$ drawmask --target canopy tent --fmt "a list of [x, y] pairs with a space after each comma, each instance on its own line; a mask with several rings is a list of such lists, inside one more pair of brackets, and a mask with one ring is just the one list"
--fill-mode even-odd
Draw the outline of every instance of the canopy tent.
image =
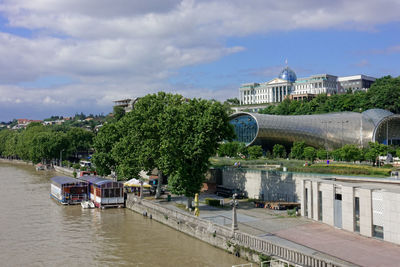
[[[140, 180], [134, 178], [124, 183], [124, 186], [129, 187], [140, 187]], [[143, 187], [146, 188], [151, 188], [151, 184], [150, 186], [147, 182], [143, 182]]]

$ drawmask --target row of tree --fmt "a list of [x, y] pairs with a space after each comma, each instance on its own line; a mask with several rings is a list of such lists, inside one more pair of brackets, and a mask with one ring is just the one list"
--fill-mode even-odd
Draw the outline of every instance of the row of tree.
[[200, 191], [205, 174], [209, 167], [209, 158], [215, 154], [220, 141], [227, 139], [232, 139], [234, 135], [233, 127], [229, 123], [227, 108], [219, 102], [196, 99], [186, 99], [179, 95], [168, 94], [161, 92], [140, 98], [132, 111], [122, 116], [118, 121], [104, 125], [100, 130], [94, 141], [95, 154], [93, 156], [93, 160], [100, 175], [106, 175], [115, 170], [119, 178], [127, 179], [137, 178], [141, 170], [149, 172], [156, 168], [158, 168], [160, 180], [163, 174], [168, 176], [168, 186], [172, 193], [189, 197], [188, 205], [192, 202], [190, 198]]
[[324, 149], [317, 149], [310, 146], [306, 146], [305, 142], [294, 142], [288, 154], [284, 145], [278, 144], [274, 145], [271, 152], [267, 150], [263, 151], [261, 147], [256, 145], [248, 147], [246, 147], [244, 143], [234, 141], [221, 144], [218, 149], [218, 156], [225, 157], [223, 156], [234, 157], [244, 157], [252, 159], [260, 158], [263, 155], [268, 158], [287, 158], [287, 157], [295, 159], [313, 161], [317, 159], [323, 160], [332, 159], [340, 161], [346, 161], [350, 162], [359, 161], [369, 161], [376, 165], [378, 156], [383, 156], [389, 153], [394, 156], [400, 156], [400, 148], [395, 148], [382, 144], [370, 142], [368, 147], [364, 148], [360, 148], [355, 145], [345, 145], [338, 149], [332, 151], [328, 151]]
[[88, 151], [92, 146], [94, 134], [81, 128], [73, 127], [68, 128], [62, 127], [43, 126], [41, 123], [30, 123], [26, 128], [17, 131], [13, 130], [4, 130], [0, 131], [0, 156], [7, 158], [27, 160], [36, 163], [42, 162], [45, 163], [50, 163], [61, 156], [64, 158], [75, 155], [79, 152], [84, 151]]
[[400, 113], [400, 76], [396, 78], [390, 76], [386, 76], [376, 80], [368, 91], [349, 92], [345, 94], [340, 94], [329, 96], [325, 94], [321, 94], [311, 100], [296, 101], [294, 100], [286, 99], [278, 105], [272, 105], [258, 112], [264, 114], [285, 115], [302, 115], [349, 111], [360, 112], [364, 111], [368, 109], [377, 108], [385, 109], [397, 114]]

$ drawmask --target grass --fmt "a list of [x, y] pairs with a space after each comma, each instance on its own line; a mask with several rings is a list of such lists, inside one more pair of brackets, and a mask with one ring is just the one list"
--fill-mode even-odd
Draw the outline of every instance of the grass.
[[387, 167], [374, 167], [369, 165], [361, 164], [336, 163], [327, 165], [326, 163], [317, 163], [310, 166], [305, 166], [289, 167], [288, 170], [294, 172], [307, 172], [328, 174], [349, 175], [362, 176], [366, 176], [385, 177], [389, 176], [393, 168]]
[[[214, 157], [210, 159], [210, 161], [213, 167], [219, 167], [234, 166], [234, 163], [240, 161], [242, 168], [261, 168], [255, 165], [278, 165], [287, 167], [289, 172], [304, 172], [326, 174], [351, 175], [360, 176], [388, 177], [393, 169], [394, 168], [388, 166], [374, 167], [368, 164], [350, 163], [332, 163], [328, 165], [324, 162], [319, 163], [315, 163], [310, 166], [303, 166], [306, 161], [304, 160], [298, 160], [290, 159], [292, 160], [280, 159], [271, 159], [263, 158], [255, 160], [234, 158], [218, 157]], [[282, 168], [278, 169], [282, 171]]]

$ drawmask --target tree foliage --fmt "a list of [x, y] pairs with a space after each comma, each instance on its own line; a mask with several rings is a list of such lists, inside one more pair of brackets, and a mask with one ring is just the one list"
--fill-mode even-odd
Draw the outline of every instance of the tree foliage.
[[304, 148], [304, 153], [303, 151], [305, 159], [312, 161], [314, 161], [316, 157], [316, 149], [313, 147], [311, 147], [309, 146]]
[[276, 158], [285, 158], [286, 156], [286, 151], [284, 146], [280, 144], [275, 144], [273, 147], [273, 156]]
[[[186, 99], [179, 95], [168, 94], [161, 92], [157, 94], [148, 95], [142, 98], [135, 104], [135, 108], [118, 121], [100, 131], [94, 142], [96, 150], [94, 157], [95, 163], [107, 173], [114, 164], [119, 178], [127, 179], [137, 177], [140, 170], [149, 171], [156, 168], [169, 177], [168, 182], [169, 189], [176, 194], [182, 194], [192, 198], [201, 188], [205, 174], [209, 166], [209, 158], [216, 153], [219, 141], [230, 140], [234, 137], [233, 129], [229, 122], [226, 108], [220, 102], [197, 99]], [[107, 151], [111, 151], [111, 159], [106, 158]]]
[[218, 155], [218, 156], [223, 157], [225, 156], [230, 157], [238, 157], [239, 154], [247, 154], [247, 150], [245, 144], [241, 142], [235, 141], [231, 141], [233, 142], [227, 142], [220, 144], [217, 151]]
[[305, 142], [303, 141], [299, 142], [294, 142], [291, 151], [291, 157], [297, 159], [302, 159], [304, 158], [304, 154]]
[[257, 145], [253, 145], [248, 148], [248, 154], [250, 159], [256, 159], [260, 158], [263, 154], [263, 150], [261, 146]]

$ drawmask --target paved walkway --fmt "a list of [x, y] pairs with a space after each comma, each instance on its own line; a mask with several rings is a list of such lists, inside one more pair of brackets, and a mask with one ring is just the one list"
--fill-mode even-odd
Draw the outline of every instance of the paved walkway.
[[361, 266], [369, 266], [373, 267], [382, 266], [400, 266], [400, 246], [387, 242], [362, 236], [335, 228], [321, 223], [314, 222], [308, 224], [300, 225], [292, 228], [274, 232], [273, 234], [280, 237], [334, 256]]
[[[319, 255], [324, 257], [341, 259], [349, 263], [348, 265], [371, 266], [400, 266], [400, 246], [379, 240], [365, 237], [339, 229], [301, 217], [288, 217], [286, 211], [274, 211], [267, 209], [255, 208], [249, 203], [240, 203], [238, 210], [238, 222], [239, 230], [268, 240], [272, 240], [301, 251]], [[228, 208], [222, 209], [204, 205], [200, 205], [200, 217], [227, 226], [231, 225], [232, 211]], [[165, 202], [159, 203], [173, 209], [181, 210], [174, 203], [186, 204], [185, 198], [173, 198], [173, 202]], [[211, 196], [202, 195], [200, 200]], [[213, 198], [219, 198], [212, 195]]]

